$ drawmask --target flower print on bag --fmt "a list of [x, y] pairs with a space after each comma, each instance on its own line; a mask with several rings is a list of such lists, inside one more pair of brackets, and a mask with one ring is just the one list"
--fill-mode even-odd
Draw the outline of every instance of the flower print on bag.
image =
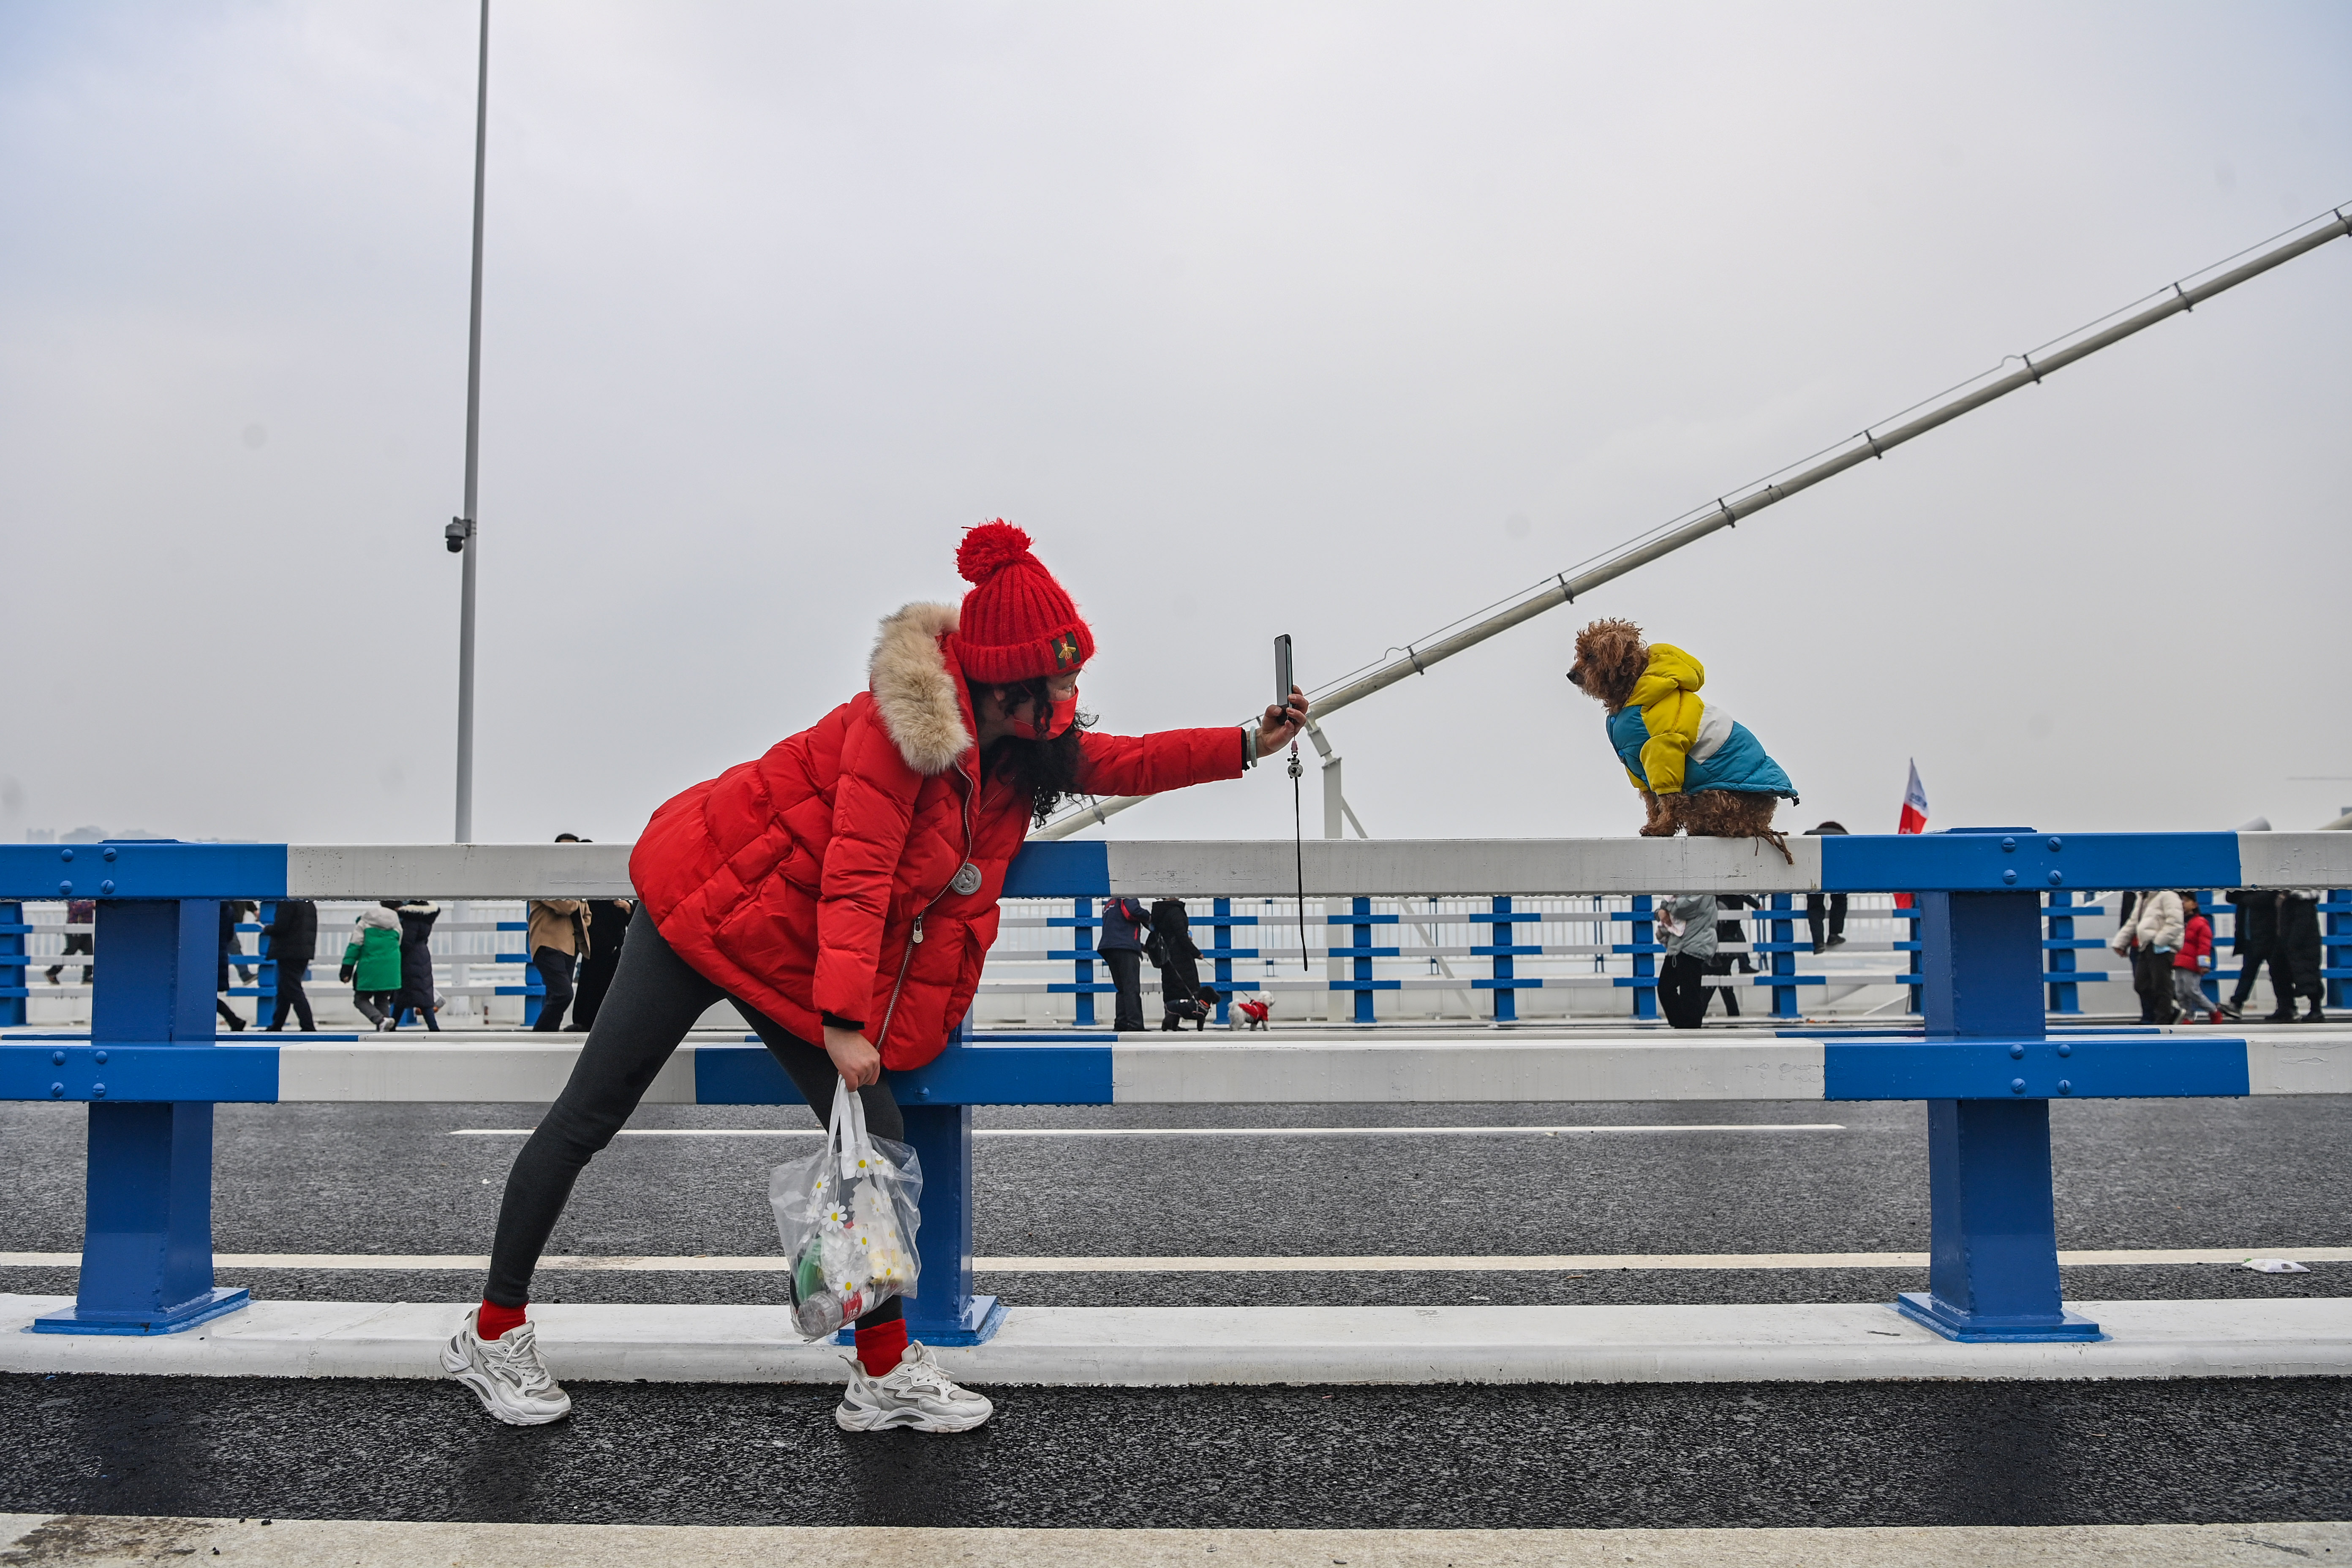
[[794, 1259], [789, 1275], [795, 1327], [810, 1341], [826, 1336], [893, 1296], [912, 1294], [918, 1287], [920, 1262], [912, 1241], [919, 1225], [920, 1164], [911, 1147], [869, 1136], [859, 1096], [837, 1080], [824, 1150], [772, 1170], [769, 1194], [787, 1258]]

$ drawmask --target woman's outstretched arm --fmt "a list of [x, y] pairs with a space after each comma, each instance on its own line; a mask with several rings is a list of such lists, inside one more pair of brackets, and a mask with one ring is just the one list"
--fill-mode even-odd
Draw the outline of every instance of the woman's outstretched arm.
[[1286, 746], [1303, 728], [1308, 703], [1295, 686], [1288, 707], [1268, 706], [1255, 730], [1229, 728], [1171, 731], [1137, 737], [1087, 732], [1082, 739], [1078, 789], [1089, 795], [1150, 795], [1202, 783], [1238, 777], [1250, 763]]

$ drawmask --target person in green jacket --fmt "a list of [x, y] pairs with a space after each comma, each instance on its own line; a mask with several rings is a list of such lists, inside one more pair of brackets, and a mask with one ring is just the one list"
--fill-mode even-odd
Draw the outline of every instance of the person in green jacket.
[[366, 908], [357, 919], [357, 930], [344, 952], [339, 977], [353, 985], [355, 1006], [380, 1033], [394, 1026], [391, 1009], [402, 985], [402, 926], [398, 915], [389, 907], [379, 905]]

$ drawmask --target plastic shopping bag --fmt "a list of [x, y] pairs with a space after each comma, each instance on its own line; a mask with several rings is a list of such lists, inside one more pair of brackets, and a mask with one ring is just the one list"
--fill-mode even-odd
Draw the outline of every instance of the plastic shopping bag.
[[860, 1097], [837, 1078], [825, 1149], [817, 1154], [777, 1166], [771, 1174], [770, 1196], [785, 1255], [791, 1259], [790, 1285], [796, 1326], [808, 1340], [824, 1338], [894, 1295], [915, 1296], [920, 1264], [915, 1245], [922, 1179], [919, 1159], [910, 1146], [868, 1135]]

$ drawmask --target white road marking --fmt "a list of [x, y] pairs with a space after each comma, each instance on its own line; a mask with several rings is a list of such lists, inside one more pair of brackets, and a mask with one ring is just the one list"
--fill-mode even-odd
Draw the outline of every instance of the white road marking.
[[[1436, 1127], [1401, 1126], [1087, 1129], [977, 1129], [973, 1136], [981, 1138], [1196, 1137], [1312, 1138], [1400, 1136], [1486, 1136], [1633, 1133], [1843, 1131], [1846, 1124], [1605, 1124]], [[624, 1128], [619, 1136], [682, 1137], [818, 1137], [824, 1134], [817, 1129]], [[452, 1129], [452, 1136], [529, 1137], [534, 1130], [528, 1128]]]
[[952, 1563], [962, 1568], [1084, 1568], [1111, 1561], [1143, 1568], [1200, 1568], [1213, 1554], [1223, 1568], [1300, 1568], [1304, 1564], [1358, 1564], [1369, 1568], [1620, 1568], [1631, 1562], [1654, 1568], [1879, 1568], [1891, 1563], [1933, 1563], [1944, 1568], [2001, 1568], [2028, 1560], [2054, 1568], [2196, 1568], [2344, 1556], [2352, 1551], [2352, 1525], [2337, 1522], [2123, 1525], [1502, 1530], [1324, 1529], [1318, 1530], [950, 1528], [497, 1523], [17, 1515], [0, 1515], [0, 1544], [45, 1561], [57, 1552], [96, 1568], [162, 1561], [166, 1552], [208, 1562], [206, 1548], [252, 1568], [305, 1568], [317, 1563], [466, 1563], [482, 1568], [536, 1568], [556, 1562], [580, 1568], [685, 1560], [720, 1568], [870, 1568], [911, 1563]]
[[[1929, 1256], [1924, 1251], [1799, 1254], [1586, 1255], [1350, 1255], [977, 1257], [975, 1270], [1002, 1273], [1037, 1273], [1591, 1272], [1620, 1270], [1832, 1269], [1927, 1267]], [[221, 1254], [215, 1258], [218, 1268], [331, 1271], [479, 1270], [488, 1267], [488, 1255]], [[2305, 1262], [2352, 1262], [2352, 1247], [2266, 1247], [2225, 1249], [2061, 1250], [2057, 1261], [2067, 1266], [2199, 1264], [2237, 1265], [2252, 1257], [2284, 1258]], [[542, 1258], [539, 1268], [567, 1271], [782, 1272], [788, 1264], [782, 1256], [685, 1256], [571, 1255]], [[64, 1252], [0, 1252], [0, 1267], [76, 1268], [80, 1255]]]

